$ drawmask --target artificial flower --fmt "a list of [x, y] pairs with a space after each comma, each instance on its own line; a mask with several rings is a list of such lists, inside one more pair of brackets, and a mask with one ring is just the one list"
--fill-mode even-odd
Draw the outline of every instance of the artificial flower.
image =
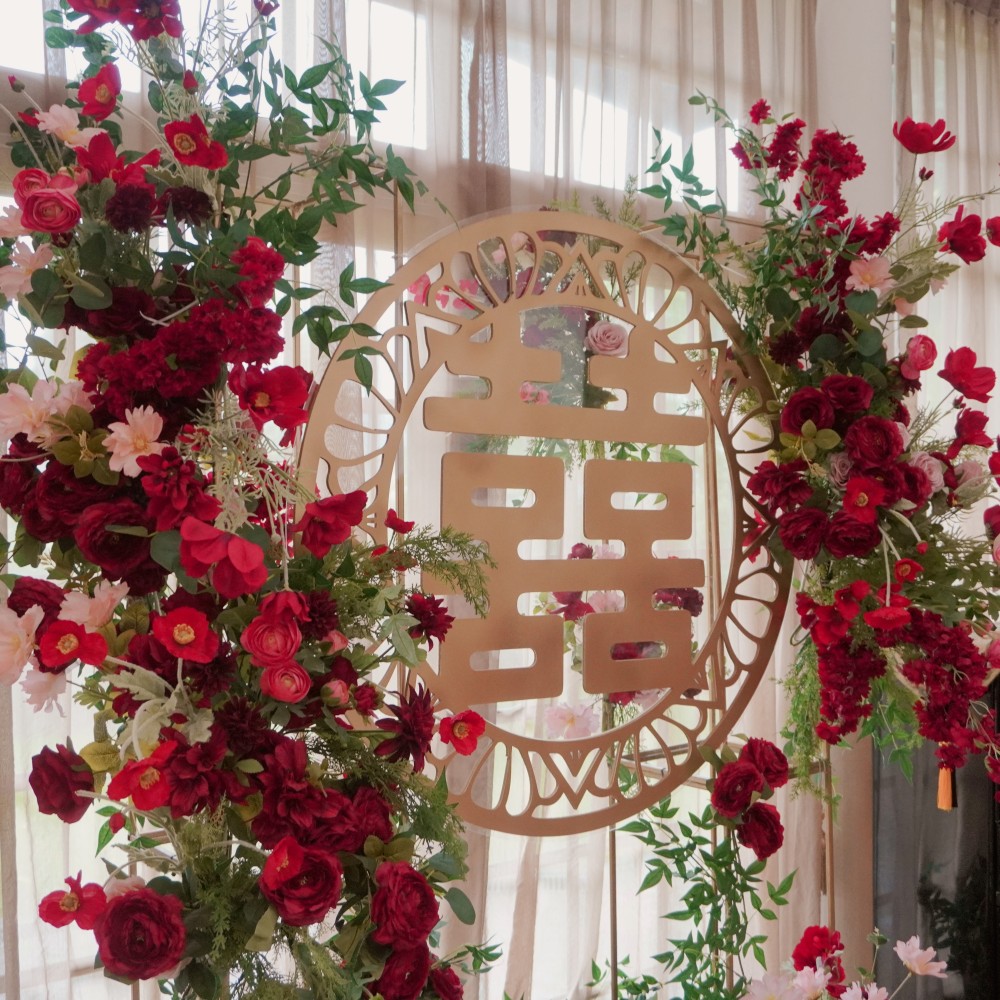
[[78, 88], [78, 98], [82, 104], [81, 113], [99, 121], [104, 120], [114, 111], [118, 96], [121, 91], [121, 80], [120, 71], [114, 62], [102, 65], [96, 74], [85, 79]]
[[475, 750], [479, 739], [485, 731], [485, 721], [482, 716], [471, 710], [465, 710], [455, 715], [446, 717], [441, 720], [439, 727], [439, 734], [444, 744], [451, 744], [460, 755], [471, 755]]
[[943, 979], [947, 977], [947, 963], [943, 961], [935, 961], [936, 953], [935, 949], [930, 947], [921, 949], [918, 936], [914, 936], [905, 941], [898, 941], [893, 949], [904, 965], [912, 974], [920, 976], [930, 976]]
[[39, 904], [38, 911], [40, 918], [45, 922], [56, 927], [63, 927], [75, 922], [81, 929], [89, 930], [93, 929], [98, 918], [108, 903], [103, 888], [95, 883], [81, 884], [81, 875], [76, 877], [67, 877], [65, 881], [69, 887], [68, 891], [57, 890], [45, 896]]
[[194, 114], [186, 121], [171, 121], [164, 126], [164, 136], [177, 161], [183, 165], [200, 167], [210, 170], [218, 170], [226, 166], [229, 158], [225, 148], [220, 142], [212, 140], [200, 116]]
[[893, 127], [893, 136], [910, 152], [916, 154], [939, 152], [949, 149], [956, 142], [956, 136], [948, 131], [944, 119], [939, 119], [934, 123], [917, 122], [908, 117], [902, 123], [896, 122]]
[[151, 406], [125, 410], [125, 422], [112, 422], [108, 424], [109, 433], [103, 443], [110, 455], [109, 465], [112, 470], [122, 472], [127, 476], [138, 477], [142, 471], [137, 459], [162, 452], [166, 444], [158, 440], [163, 430], [163, 419]]

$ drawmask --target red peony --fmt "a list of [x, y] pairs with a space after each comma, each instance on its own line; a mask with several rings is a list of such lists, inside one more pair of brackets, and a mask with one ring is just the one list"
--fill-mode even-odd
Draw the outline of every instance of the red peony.
[[211, 139], [202, 119], [196, 113], [186, 121], [175, 121], [167, 123], [164, 127], [164, 136], [179, 164], [201, 167], [210, 170], [217, 170], [226, 166], [228, 157], [225, 147], [220, 143]]
[[834, 374], [825, 377], [821, 384], [821, 389], [836, 410], [853, 413], [867, 410], [872, 400], [874, 392], [872, 385], [866, 380], [858, 376], [838, 374]]
[[744, 745], [739, 756], [739, 760], [751, 763], [761, 772], [768, 786], [772, 789], [776, 789], [787, 783], [789, 772], [789, 765], [785, 754], [774, 744], [768, 740], [750, 737]]
[[778, 531], [779, 537], [786, 550], [797, 559], [812, 559], [818, 554], [824, 542], [828, 525], [827, 514], [817, 508], [806, 507], [782, 514], [778, 521]]
[[880, 543], [881, 537], [877, 524], [863, 521], [842, 510], [838, 512], [830, 519], [824, 542], [829, 553], [838, 559], [868, 556]]
[[338, 859], [326, 850], [299, 845], [292, 837], [286, 836], [278, 842], [264, 864], [259, 883], [262, 894], [275, 908], [280, 918], [290, 926], [301, 927], [321, 921], [340, 898], [343, 881], [343, 872]]
[[782, 432], [797, 435], [801, 434], [803, 424], [807, 421], [811, 421], [817, 429], [831, 428], [835, 420], [835, 413], [833, 405], [825, 393], [811, 386], [805, 386], [796, 390], [788, 400], [781, 412], [780, 425]]
[[87, 34], [92, 32], [102, 25], [115, 22], [119, 19], [124, 0], [68, 0], [69, 5], [72, 10], [88, 15], [88, 19], [76, 29], [79, 34]]
[[986, 242], [981, 233], [982, 220], [978, 214], [964, 215], [965, 205], [960, 205], [953, 220], [943, 223], [938, 230], [938, 239], [943, 245], [943, 251], [956, 254], [967, 264], [980, 260], [985, 256]]
[[853, 423], [844, 436], [845, 449], [855, 466], [861, 469], [881, 469], [894, 463], [904, 450], [903, 438], [896, 423], [884, 417], [869, 415], [860, 418]]
[[916, 154], [945, 151], [955, 144], [956, 136], [947, 131], [944, 119], [939, 119], [933, 124], [915, 121], [908, 117], [902, 123], [896, 122], [893, 127], [893, 136], [910, 152]]
[[977, 355], [971, 348], [961, 347], [949, 352], [945, 360], [944, 367], [938, 374], [949, 383], [960, 393], [969, 398], [982, 403], [988, 402], [996, 381], [996, 372], [988, 366], [976, 366]]
[[389, 956], [378, 980], [372, 985], [372, 989], [386, 1000], [417, 1000], [426, 984], [431, 962], [430, 952], [426, 944], [420, 944], [411, 948], [397, 948]]
[[211, 584], [223, 598], [230, 599], [256, 592], [266, 581], [268, 573], [264, 561], [264, 551], [257, 545], [188, 516], [181, 524], [180, 561], [186, 573], [195, 579], [205, 578], [211, 572]]
[[120, 73], [115, 63], [108, 63], [101, 66], [96, 74], [82, 81], [78, 91], [78, 99], [82, 102], [81, 113], [100, 121], [108, 117], [115, 109], [117, 98], [121, 91], [121, 82]]
[[46, 746], [30, 760], [32, 765], [28, 780], [41, 813], [58, 816], [63, 822], [69, 824], [77, 822], [86, 812], [93, 800], [77, 794], [84, 791], [91, 792], [95, 791], [94, 775], [84, 759], [64, 745], [57, 745], [54, 751]]
[[399, 949], [420, 948], [439, 921], [439, 909], [435, 893], [424, 876], [405, 862], [384, 861], [376, 868], [375, 879], [377, 887], [371, 901], [371, 917], [376, 926], [370, 937], [376, 943]]
[[142, 567], [149, 559], [149, 539], [113, 530], [117, 525], [150, 529], [152, 525], [145, 510], [138, 504], [128, 498], [90, 505], [80, 516], [73, 534], [77, 546], [86, 559], [100, 567], [106, 577], [115, 580], [121, 580]]
[[461, 755], [470, 755], [475, 751], [479, 738], [485, 731], [485, 721], [482, 716], [471, 710], [466, 710], [455, 715], [443, 718], [439, 726], [439, 734], [442, 742], [453, 745], [457, 753]]
[[182, 918], [183, 904], [177, 896], [163, 895], [144, 887], [113, 897], [98, 918], [94, 929], [101, 959], [109, 973], [133, 980], [158, 977], [173, 969], [181, 959], [186, 945], [186, 931]]
[[351, 813], [351, 824], [357, 833], [357, 845], [353, 850], [359, 850], [367, 837], [374, 836], [386, 843], [392, 839], [393, 832], [390, 807], [382, 795], [374, 787], [362, 785], [356, 790], [352, 798]]
[[816, 969], [818, 961], [831, 974], [830, 985], [835, 986], [843, 982], [845, 975], [840, 955], [844, 949], [839, 932], [833, 931], [824, 926], [814, 925], [807, 928], [792, 953], [792, 959], [795, 970]]
[[367, 495], [364, 491], [358, 490], [344, 495], [336, 495], [306, 504], [303, 516], [294, 526], [294, 530], [302, 532], [302, 543], [311, 553], [319, 558], [324, 558], [332, 547], [345, 541], [350, 537], [352, 528], [360, 523], [367, 500]]
[[65, 596], [65, 591], [57, 585], [46, 580], [23, 576], [16, 579], [6, 602], [7, 606], [21, 616], [30, 608], [36, 606], [42, 608], [44, 615], [38, 627], [38, 635], [45, 631], [57, 618]]
[[784, 830], [778, 811], [772, 804], [757, 801], [750, 806], [736, 832], [737, 838], [740, 844], [752, 850], [758, 859], [762, 861], [774, 854], [782, 846]]
[[105, 908], [107, 903], [104, 889], [99, 884], [91, 883], [81, 886], [81, 876], [67, 877], [66, 882], [70, 891], [58, 890], [48, 894], [41, 901], [37, 910], [41, 919], [52, 926], [63, 927], [74, 922], [82, 929], [87, 930], [93, 929], [98, 918]]
[[209, 663], [214, 660], [219, 648], [219, 636], [212, 628], [208, 618], [204, 613], [192, 607], [180, 607], [164, 615], [152, 615], [152, 634], [172, 655], [182, 659], [198, 663]]
[[764, 776], [754, 764], [746, 760], [740, 760], [724, 765], [715, 779], [711, 797], [711, 804], [719, 815], [729, 818], [735, 818], [749, 807], [753, 793], [762, 791], [764, 786]]

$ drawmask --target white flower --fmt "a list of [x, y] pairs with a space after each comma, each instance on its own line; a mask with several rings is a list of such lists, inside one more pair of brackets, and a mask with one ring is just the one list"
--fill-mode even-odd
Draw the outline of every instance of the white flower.
[[35, 642], [35, 633], [44, 616], [42, 608], [35, 606], [27, 609], [22, 617], [6, 605], [0, 608], [0, 682], [11, 686], [18, 680], [33, 654]]
[[565, 703], [560, 703], [547, 708], [544, 715], [547, 737], [552, 738], [582, 738], [593, 734], [598, 729], [598, 719], [594, 708], [589, 705], [581, 705], [571, 706]]
[[940, 978], [947, 978], [946, 973], [947, 966], [945, 961], [934, 961], [936, 953], [934, 948], [921, 949], [918, 936], [913, 936], [905, 942], [897, 941], [894, 950], [906, 968], [915, 975], [925, 975]]
[[21, 678], [21, 687], [25, 693], [27, 702], [35, 712], [41, 711], [48, 712], [55, 708], [61, 717], [65, 717], [65, 713], [60, 703], [60, 699], [67, 689], [67, 684], [65, 672], [54, 672], [31, 669]]
[[145, 406], [125, 411], [126, 422], [113, 422], [108, 425], [111, 432], [104, 440], [104, 446], [110, 453], [109, 465], [112, 470], [122, 472], [127, 476], [135, 477], [140, 475], [141, 470], [138, 464], [138, 458], [159, 453], [165, 448], [166, 444], [157, 440], [163, 428], [163, 419], [151, 406]]
[[791, 974], [787, 973], [765, 973], [762, 979], [751, 981], [748, 991], [745, 995], [744, 1000], [803, 1000], [804, 995], [802, 991], [793, 981]]

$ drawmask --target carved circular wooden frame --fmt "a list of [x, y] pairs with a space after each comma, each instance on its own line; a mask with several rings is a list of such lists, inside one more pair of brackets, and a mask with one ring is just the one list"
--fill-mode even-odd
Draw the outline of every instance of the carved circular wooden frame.
[[[707, 503], [711, 530], [705, 587], [710, 626], [689, 671], [683, 670], [656, 704], [625, 724], [583, 739], [546, 740], [507, 733], [492, 722], [471, 759], [447, 753], [434, 763], [449, 771], [449, 786], [463, 818], [480, 826], [525, 834], [563, 834], [610, 825], [654, 803], [692, 776], [703, 762], [698, 747], [719, 747], [744, 710], [766, 669], [778, 633], [790, 586], [790, 569], [777, 564], [766, 549], [744, 544], [755, 532], [757, 506], [745, 482], [772, 443], [773, 425], [766, 412], [773, 390], [758, 360], [744, 349], [739, 328], [714, 291], [681, 257], [632, 230], [604, 220], [562, 213], [532, 212], [489, 218], [452, 232], [422, 249], [369, 301], [357, 319], [381, 331], [368, 342], [376, 364], [391, 373], [392, 390], [373, 393], [385, 426], [375, 427], [337, 399], [358, 398], [359, 384], [351, 364], [333, 358], [316, 393], [299, 460], [304, 475], [328, 466], [324, 485], [332, 494], [359, 487], [370, 493], [364, 530], [382, 543], [395, 462], [408, 424], [419, 417], [430, 430], [470, 430], [467, 420], [480, 421], [488, 433], [501, 415], [508, 434], [538, 436], [540, 419], [564, 431], [569, 425], [555, 410], [526, 404], [515, 392], [528, 364], [540, 366], [536, 382], [558, 378], [558, 354], [526, 348], [519, 337], [503, 337], [525, 310], [559, 306], [596, 312], [631, 328], [628, 358], [592, 357], [588, 376], [592, 383], [627, 390], [627, 409], [663, 391], [663, 379], [696, 389], [702, 408], [706, 431], [709, 486], [718, 493], [715, 463], [725, 467], [732, 495], [732, 524], [720, 527], [718, 504]], [[477, 400], [423, 399], [429, 382], [445, 366], [454, 375], [474, 373], [489, 358], [490, 398]], [[448, 711], [484, 701], [468, 668], [455, 679], [428, 666], [416, 671]], [[484, 473], [490, 486], [489, 455], [455, 459], [458, 486], [442, 489], [442, 519], [468, 516], [467, 489]], [[525, 585], [515, 578], [534, 565], [518, 560], [515, 539], [498, 541], [490, 598]], [[580, 437], [617, 441], [623, 414], [577, 409], [570, 415]], [[674, 463], [612, 463], [637, 477], [663, 473], [675, 484], [683, 479]], [[642, 687], [649, 664], [635, 659], [618, 664], [622, 689]], [[334, 455], [329, 443], [338, 433], [375, 446], [346, 457]], [[463, 629], [488, 628], [459, 620], [444, 647], [466, 653], [483, 639], [462, 640]], [[494, 637], [531, 627], [531, 617], [509, 617], [488, 627]], [[405, 297], [408, 286], [425, 281], [426, 304]], [[623, 766], [636, 776], [634, 786], [623, 795], [617, 776]], [[634, 279], [625, 302], [610, 294], [609, 287], [623, 287], [630, 268]], [[646, 517], [636, 538], [667, 537]], [[601, 582], [583, 588], [618, 586], [608, 559]], [[681, 322], [665, 318], [684, 301], [691, 302]], [[594, 489], [607, 500], [607, 476], [597, 472]], [[647, 621], [685, 623], [661, 610], [655, 620], [644, 610]], [[518, 466], [513, 477], [526, 484], [534, 473]], [[687, 433], [695, 425], [675, 420], [673, 433]], [[649, 558], [660, 576], [668, 560]], [[499, 477], [509, 483], [510, 455]], [[615, 615], [591, 615], [586, 621], [609, 620]], [[593, 524], [602, 525], [600, 511], [593, 511]], [[364, 464], [379, 464], [366, 478]], [[588, 531], [588, 537], [622, 537]], [[535, 280], [554, 268], [549, 281]]]

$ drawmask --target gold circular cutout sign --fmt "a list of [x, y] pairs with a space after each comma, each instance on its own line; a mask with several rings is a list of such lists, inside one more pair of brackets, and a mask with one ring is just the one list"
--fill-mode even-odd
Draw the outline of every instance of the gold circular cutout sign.
[[[452, 526], [486, 542], [497, 567], [489, 573], [489, 610], [480, 619], [452, 595], [453, 629], [417, 673], [447, 712], [473, 708], [487, 719], [487, 731], [470, 757], [441, 746], [434, 764], [445, 769], [462, 818], [484, 827], [533, 835], [577, 832], [618, 822], [667, 795], [702, 765], [699, 747], [720, 745], [744, 710], [768, 663], [788, 596], [789, 575], [757, 541], [756, 509], [745, 482], [771, 443], [770, 386], [757, 360], [742, 350], [740, 331], [718, 297], [683, 259], [630, 229], [599, 219], [551, 211], [500, 216], [463, 227], [420, 251], [366, 305], [357, 319], [379, 332], [367, 342], [374, 389], [366, 394], [350, 361], [333, 360], [319, 386], [302, 448], [302, 469], [315, 471], [322, 491], [365, 489], [370, 501], [365, 526], [375, 541], [385, 541], [384, 516], [390, 507], [421, 523]], [[445, 595], [438, 583], [424, 579], [425, 591]]]

